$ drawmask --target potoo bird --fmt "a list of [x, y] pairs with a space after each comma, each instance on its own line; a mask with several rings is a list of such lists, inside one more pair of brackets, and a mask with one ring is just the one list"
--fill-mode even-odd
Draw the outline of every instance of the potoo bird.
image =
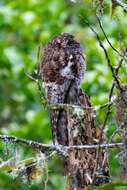
[[[101, 130], [95, 127], [94, 120], [94, 113], [90, 103], [89, 97], [80, 89], [80, 83], [84, 77], [85, 65], [85, 59], [83, 55], [83, 51], [80, 43], [75, 40], [73, 36], [67, 33], [62, 33], [55, 37], [45, 46], [43, 59], [41, 63], [41, 75], [44, 82], [47, 100], [49, 105], [58, 105], [62, 104], [66, 106], [61, 107], [57, 106], [54, 108], [50, 107], [50, 111], [52, 126], [54, 144], [59, 144], [68, 146], [79, 145], [84, 145], [97, 144], [99, 137], [101, 133]], [[84, 150], [80, 150], [73, 149], [69, 153], [67, 160], [67, 170], [69, 181], [69, 185], [71, 190], [77, 188], [81, 189], [90, 184], [98, 185], [109, 181], [109, 174], [107, 158], [107, 154], [105, 150], [99, 150], [97, 154], [97, 149]]]

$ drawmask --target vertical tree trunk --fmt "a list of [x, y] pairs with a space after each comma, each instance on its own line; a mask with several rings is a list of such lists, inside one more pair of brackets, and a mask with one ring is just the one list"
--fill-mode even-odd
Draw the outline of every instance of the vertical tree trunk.
[[[78, 150], [72, 149], [69, 153], [68, 164], [68, 168], [69, 188], [70, 190], [83, 189], [87, 186], [90, 185], [100, 185], [104, 183], [106, 183], [110, 181], [109, 174], [108, 161], [107, 154], [106, 150], [102, 149], [98, 150], [99, 149], [87, 149], [89, 150], [84, 149]], [[68, 144], [69, 146], [78, 145], [85, 145], [98, 144], [100, 139], [101, 131], [99, 128], [95, 127], [94, 118], [94, 112], [90, 104], [89, 99], [87, 96], [80, 91], [79, 97], [80, 101], [79, 108], [69, 108], [67, 112], [68, 118], [68, 137], [69, 141]]]
[[122, 130], [122, 136], [126, 146], [122, 152], [120, 158], [122, 166], [122, 174], [121, 172], [122, 180], [123, 178], [126, 182], [127, 176], [127, 86], [125, 85], [123, 86], [122, 87], [123, 91], [118, 92], [117, 105], [116, 119], [118, 126], [122, 126], [122, 129], [119, 130]]

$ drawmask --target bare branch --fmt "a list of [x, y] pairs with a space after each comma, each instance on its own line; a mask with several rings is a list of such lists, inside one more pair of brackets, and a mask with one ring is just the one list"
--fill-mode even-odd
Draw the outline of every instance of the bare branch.
[[116, 100], [115, 96], [114, 98], [109, 101], [106, 103], [102, 105], [94, 106], [96, 107], [80, 106], [71, 104], [67, 104], [63, 103], [65, 104], [61, 103], [57, 104], [52, 104], [48, 105], [49, 108], [56, 109], [65, 109], [66, 110], [70, 108], [79, 109], [81, 109], [85, 111], [86, 110], [96, 111], [95, 112], [97, 111], [105, 108], [109, 106], [110, 105], [111, 106]]
[[[109, 67], [112, 73], [112, 75], [117, 85], [120, 90], [120, 91], [124, 91], [123, 90], [121, 86], [117, 76], [116, 76], [114, 67], [112, 65], [109, 57], [107, 51], [102, 42], [98, 34], [95, 30], [90, 24], [88, 21], [84, 20], [84, 22], [88, 25], [91, 30], [95, 35], [97, 40], [98, 41], [100, 46], [103, 50], [107, 61]], [[81, 18], [83, 17], [81, 16], [80, 16]]]
[[105, 38], [110, 46], [118, 55], [124, 59], [125, 59], [125, 56], [123, 55], [114, 47], [113, 46], [109, 40], [105, 32], [100, 19], [98, 15], [96, 15], [96, 17], [98, 21], [100, 27], [105, 37]]
[[114, 98], [111, 98], [111, 100], [104, 104], [103, 105], [95, 106], [95, 109], [93, 110], [97, 111], [108, 107], [108, 106], [112, 106], [115, 101], [116, 101], [116, 97], [112, 97]]
[[67, 109], [72, 108], [76, 109], [77, 108], [87, 110], [88, 109], [89, 110], [93, 110], [93, 107], [87, 107], [89, 106], [85, 107], [87, 106], [81, 106], [70, 104], [61, 103], [57, 104], [49, 104], [48, 107], [54, 109], [59, 109], [57, 108], [62, 109]]
[[[113, 95], [113, 91], [115, 86], [115, 81], [113, 81], [110, 91], [109, 96], [109, 103], [108, 108], [105, 119], [103, 125], [102, 129], [104, 130], [106, 124], [108, 119], [109, 114], [110, 116], [111, 110], [111, 104], [110, 103]], [[124, 58], [126, 55], [127, 50], [126, 48], [124, 55], [123, 56], [119, 62], [118, 66], [115, 71], [115, 75], [117, 76], [120, 68], [121, 68], [122, 64], [124, 60]]]
[[67, 150], [76, 149], [80, 150], [81, 149], [91, 149], [106, 148], [120, 148], [125, 147], [125, 143], [124, 142], [120, 142], [118, 143], [111, 143], [107, 144], [107, 143], [102, 144], [98, 145], [100, 144], [94, 145], [81, 145], [69, 146], [68, 145]]
[[125, 143], [124, 142], [114, 143], [110, 143], [108, 144], [106, 143], [98, 145], [100, 144], [93, 145], [95, 144], [87, 145], [78, 145], [68, 146], [58, 145], [44, 144], [34, 141], [24, 139], [6, 135], [0, 135], [0, 140], [7, 142], [17, 143], [18, 144], [22, 144], [32, 147], [33, 149], [37, 149], [43, 152], [50, 151], [56, 151], [61, 154], [61, 152], [63, 156], [63, 150], [64, 152], [64, 153], [71, 150], [72, 149], [79, 149], [77, 150], [84, 149], [95, 149], [99, 147], [102, 148], [120, 148], [125, 146]]
[[4, 135], [0, 135], [0, 139], [6, 142], [10, 142], [20, 144], [26, 145], [32, 147], [33, 149], [37, 149], [41, 151], [42, 152], [52, 151], [56, 150], [59, 154], [61, 154], [65, 156], [66, 151], [65, 151], [63, 146], [59, 145], [60, 146], [56, 146], [48, 144], [43, 144], [35, 141], [27, 140], [22, 138], [18, 138], [13, 136]]

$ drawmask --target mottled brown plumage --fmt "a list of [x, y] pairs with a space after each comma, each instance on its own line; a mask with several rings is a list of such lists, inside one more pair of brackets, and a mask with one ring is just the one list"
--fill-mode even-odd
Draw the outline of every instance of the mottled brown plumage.
[[[67, 103], [78, 104], [78, 96], [80, 88], [80, 83], [82, 79], [84, 76], [84, 67], [82, 51], [80, 44], [74, 40], [73, 36], [69, 34], [63, 33], [62, 33], [49, 42], [46, 46], [44, 52], [44, 57], [41, 66], [41, 72], [43, 76], [43, 79], [45, 84], [46, 94], [48, 98], [48, 102], [53, 104], [60, 103]], [[68, 145], [67, 120], [66, 112], [63, 110], [56, 110], [58, 109], [51, 111], [52, 124], [53, 128], [54, 141], [55, 143], [59, 143], [63, 145]]]
[[[62, 33], [52, 39], [46, 46], [44, 52], [44, 57], [41, 64], [41, 71], [42, 77], [44, 81], [47, 99], [49, 104], [57, 104], [61, 103], [66, 104], [70, 104], [70, 107], [51, 109], [50, 110], [52, 125], [53, 129], [54, 143], [68, 146], [69, 145], [74, 145], [97, 144], [101, 134], [100, 129], [95, 127], [94, 120], [94, 113], [90, 103], [89, 97], [80, 89], [80, 84], [84, 76], [85, 66], [83, 52], [79, 42], [77, 42], [72, 35], [66, 33]], [[98, 159], [98, 164], [97, 166], [96, 155], [97, 153], [95, 149], [91, 150], [72, 150], [69, 152], [69, 156], [67, 160], [67, 171], [69, 182], [69, 186], [71, 190], [77, 188], [81, 189], [90, 184], [98, 185], [109, 181], [109, 175], [107, 159], [107, 155], [105, 151], [101, 150], [100, 151]], [[77, 108], [71, 107], [71, 105], [77, 106]], [[86, 106], [89, 109], [85, 109]]]

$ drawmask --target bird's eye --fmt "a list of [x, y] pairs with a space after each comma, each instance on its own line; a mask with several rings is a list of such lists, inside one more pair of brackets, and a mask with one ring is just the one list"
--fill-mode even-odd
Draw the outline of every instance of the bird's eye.
[[72, 46], [73, 45], [73, 41], [69, 40], [67, 43], [67, 46]]

